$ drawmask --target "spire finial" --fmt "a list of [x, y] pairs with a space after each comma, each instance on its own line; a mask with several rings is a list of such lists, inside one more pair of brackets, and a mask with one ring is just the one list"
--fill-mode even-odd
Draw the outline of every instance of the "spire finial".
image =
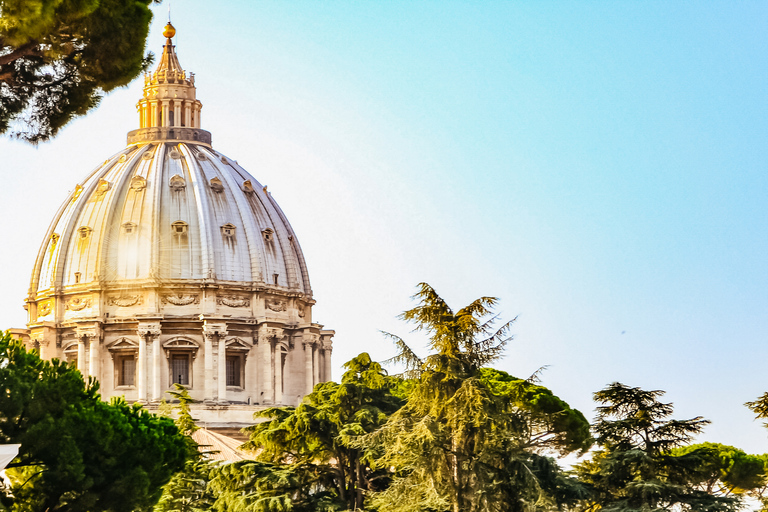
[[166, 38], [170, 40], [171, 38], [175, 36], [176, 31], [172, 24], [171, 25], [170, 20], [165, 27], [163, 33], [163, 34]]

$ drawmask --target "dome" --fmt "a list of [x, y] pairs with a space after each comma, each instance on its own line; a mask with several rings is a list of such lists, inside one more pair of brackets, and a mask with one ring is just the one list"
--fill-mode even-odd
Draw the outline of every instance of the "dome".
[[201, 101], [197, 100], [193, 76], [182, 69], [166, 29], [167, 41], [157, 69], [145, 77], [144, 93], [137, 105], [140, 128], [128, 133], [128, 146], [105, 160], [74, 187], [52, 220], [35, 262], [27, 301], [29, 342], [46, 358], [58, 357], [75, 363], [84, 375], [99, 378], [103, 397], [123, 395], [129, 400], [155, 405], [175, 383], [189, 387], [191, 395], [206, 404], [209, 422], [249, 422], [253, 407], [271, 404], [294, 404], [318, 382], [330, 379], [331, 332], [312, 322], [313, 299], [306, 264], [297, 238], [286, 217], [269, 192], [237, 162], [213, 149], [210, 133], [200, 128]]

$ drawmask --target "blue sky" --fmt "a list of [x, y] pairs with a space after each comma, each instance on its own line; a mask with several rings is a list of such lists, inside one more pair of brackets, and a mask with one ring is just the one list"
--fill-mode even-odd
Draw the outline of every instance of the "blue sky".
[[[457, 309], [480, 295], [499, 296], [502, 318], [517, 317], [514, 340], [498, 367], [525, 378], [546, 364], [543, 383], [592, 418], [591, 393], [614, 381], [666, 391], [680, 418], [701, 415], [713, 421], [702, 438], [735, 445], [755, 453], [768, 452], [768, 433], [742, 404], [768, 390], [765, 368], [768, 357], [768, 101], [768, 6], [763, 2], [220, 2], [185, 0], [171, 3], [181, 65], [196, 73], [203, 127], [213, 132], [214, 148], [235, 159], [271, 191], [288, 216], [304, 249], [316, 298], [315, 319], [336, 330], [335, 369], [363, 349], [382, 360], [395, 350], [377, 331], [392, 331], [421, 344], [395, 316], [412, 305], [409, 299], [419, 281], [431, 283]], [[71, 189], [93, 168], [125, 145], [125, 133], [139, 125], [135, 107], [142, 86], [139, 81], [108, 96], [94, 113], [73, 123], [54, 141], [35, 148], [0, 139], [2, 237], [8, 244], [0, 263], [6, 293], [0, 300], [0, 325], [19, 328], [27, 321], [21, 307], [33, 261], [50, 218]], [[159, 5], [148, 50], [159, 53], [168, 4]]]

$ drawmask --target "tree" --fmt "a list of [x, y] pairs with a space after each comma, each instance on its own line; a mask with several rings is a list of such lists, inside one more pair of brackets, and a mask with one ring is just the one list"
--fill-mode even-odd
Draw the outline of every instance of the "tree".
[[736, 510], [739, 502], [735, 497], [719, 496], [702, 485], [707, 482], [708, 464], [712, 462], [712, 451], [703, 449], [681, 450], [710, 422], [700, 417], [684, 420], [667, 419], [673, 412], [673, 404], [663, 403], [657, 399], [665, 393], [659, 390], [649, 391], [614, 383], [595, 394], [595, 400], [602, 405], [597, 408], [597, 418], [593, 426], [598, 444], [602, 447], [590, 460], [577, 466], [577, 471], [582, 480], [592, 486], [593, 494], [583, 510], [610, 512], [681, 510], [714, 512]]
[[96, 106], [104, 94], [133, 80], [151, 63], [151, 57], [144, 54], [147, 35], [152, 16], [149, 6], [154, 0], [0, 0], [0, 130], [0, 134], [10, 132], [15, 136], [33, 143], [48, 140], [73, 118], [83, 115]]
[[697, 470], [699, 482], [696, 487], [705, 492], [721, 496], [751, 494], [765, 485], [765, 478], [764, 457], [748, 454], [737, 448], [717, 443], [706, 442], [672, 449], [671, 454], [675, 456], [683, 456], [694, 453], [700, 458], [701, 462]]
[[[492, 311], [497, 299], [483, 296], [455, 313], [429, 285], [422, 283], [414, 298], [420, 301], [419, 305], [401, 315], [402, 319], [416, 324], [416, 329], [429, 332], [431, 354], [423, 360], [399, 337], [390, 334], [401, 352], [391, 360], [404, 364], [406, 374], [415, 378], [416, 383], [405, 404], [378, 430], [364, 437], [363, 442], [369, 449], [382, 451], [376, 467], [394, 467], [397, 473], [390, 487], [374, 496], [373, 505], [392, 512], [441, 511], [465, 512], [542, 510], [581, 497], [579, 484], [564, 475], [546, 452], [582, 451], [591, 444], [587, 422], [580, 413], [574, 412], [545, 388], [483, 367], [501, 356], [512, 321], [494, 328], [497, 317]], [[556, 416], [567, 418], [560, 422]]]
[[121, 400], [114, 400], [108, 404], [100, 400], [97, 383], [92, 379], [86, 384], [77, 370], [57, 360], [44, 361], [6, 333], [0, 336], [0, 399], [0, 442], [21, 443], [19, 453], [6, 471], [11, 483], [3, 498], [4, 506], [17, 511], [127, 512], [150, 507], [159, 499], [161, 486], [177, 471], [182, 468], [187, 454], [185, 441], [171, 421], [151, 414], [137, 405], [130, 406]]
[[194, 401], [184, 386], [174, 383], [175, 391], [168, 392], [178, 403], [172, 405], [164, 402], [161, 406], [169, 417], [175, 411], [177, 416], [175, 423], [179, 430], [185, 435], [188, 447], [188, 459], [183, 470], [175, 474], [163, 488], [162, 494], [157, 504], [154, 508], [154, 512], [198, 512], [209, 510], [214, 503], [215, 499], [209, 487], [215, 465], [200, 452], [200, 446], [190, 437], [198, 428], [191, 413], [191, 405]]
[[[368, 353], [363, 353], [343, 365], [346, 369], [340, 384], [328, 382], [318, 384], [297, 408], [288, 407], [272, 408], [256, 413], [255, 417], [269, 420], [247, 428], [250, 433], [250, 441], [244, 446], [253, 451], [261, 450], [257, 459], [278, 466], [286, 477], [285, 481], [296, 482], [287, 488], [292, 489], [305, 478], [303, 496], [317, 500], [319, 495], [329, 507], [333, 497], [347, 509], [362, 509], [365, 493], [382, 488], [388, 481], [388, 472], [384, 469], [374, 470], [371, 465], [374, 456], [353, 443], [356, 437], [372, 432], [386, 422], [387, 418], [402, 405], [402, 400], [397, 396], [398, 380], [387, 376], [379, 364], [372, 361]], [[256, 485], [260, 489], [269, 488], [272, 493], [277, 492], [267, 465], [242, 464], [238, 467], [250, 474], [241, 478], [258, 480], [263, 475], [269, 475], [269, 481]], [[237, 470], [231, 467], [230, 473]]]

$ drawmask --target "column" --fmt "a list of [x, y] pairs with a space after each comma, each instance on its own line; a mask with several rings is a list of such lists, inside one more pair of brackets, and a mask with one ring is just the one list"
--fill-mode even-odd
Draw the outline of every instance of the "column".
[[217, 395], [219, 403], [227, 403], [226, 382], [226, 342], [223, 336], [219, 336], [218, 345], [218, 393]]
[[152, 402], [160, 402], [162, 397], [161, 372], [163, 363], [162, 358], [162, 349], [159, 335], [155, 336], [152, 345], [152, 391], [151, 398]]
[[316, 343], [314, 347], [313, 354], [313, 386], [320, 382], [320, 344]]
[[78, 345], [77, 350], [77, 368], [81, 373], [84, 379], [88, 378], [87, 377], [85, 355], [85, 337], [81, 335], [78, 335], [77, 342]]
[[281, 346], [277, 340], [275, 340], [274, 355], [274, 364], [275, 374], [274, 378], [275, 390], [275, 397], [274, 402], [278, 405], [282, 404], [283, 398], [283, 389], [282, 354], [283, 354]]
[[259, 400], [260, 404], [270, 404], [274, 403], [273, 386], [272, 344], [270, 335], [266, 332], [260, 332], [258, 335], [258, 348], [260, 353], [259, 362], [261, 381]]
[[140, 332], [139, 335], [138, 364], [137, 379], [137, 389], [138, 393], [137, 400], [142, 403], [146, 402], [147, 394], [147, 349], [146, 345], [147, 333]]
[[93, 336], [88, 336], [89, 344], [89, 376], [99, 379], [100, 377], [100, 340], [98, 334]]
[[[218, 341], [220, 347], [227, 333], [226, 324], [222, 323], [212, 323], [204, 319], [203, 326], [203, 333], [205, 341], [204, 350], [205, 381], [204, 390], [204, 402], [211, 403], [225, 399], [226, 393], [221, 393], [222, 379], [225, 391], [226, 387], [225, 372], [223, 380], [221, 376], [221, 365], [216, 371], [214, 362], [213, 345], [214, 341]], [[226, 355], [220, 352], [219, 357], [219, 363], [221, 364], [221, 358]], [[224, 366], [224, 373], [227, 368]]]
[[313, 341], [312, 337], [305, 337], [304, 341], [305, 361], [305, 380], [306, 386], [305, 393], [308, 394], [312, 392], [314, 384], [313, 381]]
[[163, 100], [162, 103], [162, 126], [165, 127], [169, 126], [169, 104], [168, 100]]
[[213, 363], [213, 341], [214, 333], [204, 333], [205, 340], [204, 343], [204, 367], [205, 371], [204, 394], [204, 402], [211, 402], [214, 400]]
[[332, 347], [330, 343], [326, 343], [328, 344], [324, 344], [324, 366], [325, 370], [323, 376], [323, 381], [327, 382], [332, 380], [332, 368], [331, 361]]

